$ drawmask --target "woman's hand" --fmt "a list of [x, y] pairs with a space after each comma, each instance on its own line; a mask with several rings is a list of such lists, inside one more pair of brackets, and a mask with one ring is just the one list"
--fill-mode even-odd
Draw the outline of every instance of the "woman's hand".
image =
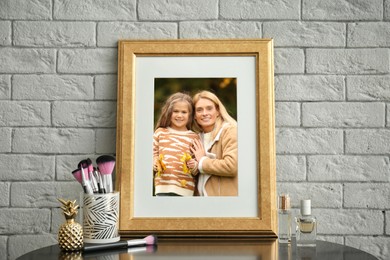
[[197, 161], [199, 162], [202, 157], [206, 156], [206, 153], [202, 143], [201, 144], [200, 140], [194, 140], [193, 146], [191, 147], [191, 151], [194, 155], [196, 160]]

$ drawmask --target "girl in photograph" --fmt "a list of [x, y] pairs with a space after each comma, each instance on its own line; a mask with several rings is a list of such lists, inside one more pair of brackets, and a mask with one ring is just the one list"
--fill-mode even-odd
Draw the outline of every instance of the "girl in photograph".
[[196, 139], [191, 150], [198, 162], [198, 167], [200, 174], [197, 187], [200, 196], [238, 196], [237, 151], [237, 122], [228, 113], [225, 107], [216, 95], [208, 91], [202, 91], [193, 97], [195, 130], [200, 132], [201, 141]]
[[153, 147], [154, 163], [154, 184], [155, 196], [193, 196], [196, 188], [197, 162], [191, 157], [191, 148], [195, 140], [199, 140], [199, 136], [191, 130], [193, 118], [193, 106], [191, 97], [187, 94], [181, 93], [175, 93], [168, 98], [162, 108], [161, 114], [155, 127]]

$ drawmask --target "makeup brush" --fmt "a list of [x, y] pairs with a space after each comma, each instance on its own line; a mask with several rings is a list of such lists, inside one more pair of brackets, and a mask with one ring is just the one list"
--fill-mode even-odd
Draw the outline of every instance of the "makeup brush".
[[92, 161], [90, 158], [87, 158], [86, 160], [87, 168], [87, 172], [91, 187], [93, 191], [93, 193], [98, 193], [99, 191], [96, 178], [95, 179], [94, 173], [94, 169]]
[[91, 188], [86, 178], [85, 173], [82, 173], [81, 168], [80, 168], [73, 171], [72, 170], [72, 174], [77, 181], [82, 185], [84, 192], [84, 193], [89, 194], [93, 193]]
[[96, 168], [96, 173], [99, 179], [100, 184], [101, 188], [100, 193], [106, 193], [106, 188], [107, 184], [106, 186], [105, 181], [103, 178], [101, 173], [99, 169], [99, 167]]
[[104, 183], [106, 192], [108, 193], [113, 192], [112, 177], [112, 173], [115, 166], [115, 158], [112, 156], [106, 155], [102, 155], [97, 158], [96, 161]]
[[77, 181], [81, 184], [82, 182], [81, 172], [80, 169], [75, 169], [77, 170], [72, 171], [72, 174]]
[[100, 250], [104, 250], [115, 249], [132, 247], [141, 246], [153, 246], [157, 244], [157, 236], [153, 235], [150, 235], [142, 239], [137, 239], [118, 241], [118, 242], [103, 244], [85, 244], [83, 250], [83, 252], [90, 252]]
[[85, 160], [81, 160], [78, 164], [78, 166], [77, 164], [78, 168], [82, 168], [80, 167], [87, 168], [88, 166], [88, 164], [87, 159], [83, 159]]
[[93, 190], [92, 190], [88, 177], [88, 173], [87, 175], [84, 171], [84, 168], [82, 167], [80, 168], [81, 172], [82, 180], [82, 185], [84, 189], [84, 192], [88, 194], [93, 194]]
[[93, 167], [93, 175], [97, 183], [98, 191], [98, 193], [105, 193], [101, 176], [97, 168], [95, 167]]
[[81, 183], [84, 189], [84, 192], [88, 194], [93, 194], [93, 192], [89, 179], [88, 173], [89, 172], [85, 173], [84, 169], [85, 167], [87, 172], [88, 168], [88, 162], [87, 160], [83, 160], [79, 162], [78, 166], [81, 172]]

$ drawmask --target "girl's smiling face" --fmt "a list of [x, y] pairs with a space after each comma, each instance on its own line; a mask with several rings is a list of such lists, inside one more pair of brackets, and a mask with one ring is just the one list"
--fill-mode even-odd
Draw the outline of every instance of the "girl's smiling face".
[[202, 128], [205, 133], [210, 132], [213, 130], [215, 123], [217, 118], [220, 114], [215, 105], [211, 100], [203, 98], [200, 98], [196, 104], [195, 105], [195, 119], [196, 121]]
[[184, 101], [178, 101], [173, 104], [172, 112], [170, 120], [170, 127], [175, 130], [182, 131], [186, 131], [188, 130], [186, 126], [188, 122], [189, 118], [189, 112], [188, 103]]

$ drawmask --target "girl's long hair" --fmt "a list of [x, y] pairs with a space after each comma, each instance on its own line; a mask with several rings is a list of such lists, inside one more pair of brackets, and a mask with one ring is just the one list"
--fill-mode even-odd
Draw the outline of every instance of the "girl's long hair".
[[[217, 111], [219, 111], [220, 115], [216, 120], [212, 135], [212, 138], [215, 138], [216, 135], [222, 126], [224, 122], [228, 123], [233, 126], [237, 126], [237, 123], [235, 119], [230, 116], [222, 102], [219, 99], [214, 93], [207, 91], [201, 91], [193, 96], [193, 104], [195, 108], [197, 102], [201, 99], [207, 99], [211, 101], [215, 104]], [[194, 123], [193, 130], [197, 132], [203, 132], [202, 128], [194, 119]]]
[[188, 130], [191, 130], [193, 122], [193, 104], [192, 99], [189, 95], [185, 93], [178, 92], [173, 94], [165, 101], [164, 105], [161, 110], [161, 113], [158, 120], [156, 124], [155, 130], [156, 130], [161, 127], [166, 128], [170, 126], [171, 122], [171, 118], [173, 111], [173, 107], [175, 103], [182, 101], [182, 102], [186, 102], [188, 104], [188, 108], [189, 116], [186, 126]]

